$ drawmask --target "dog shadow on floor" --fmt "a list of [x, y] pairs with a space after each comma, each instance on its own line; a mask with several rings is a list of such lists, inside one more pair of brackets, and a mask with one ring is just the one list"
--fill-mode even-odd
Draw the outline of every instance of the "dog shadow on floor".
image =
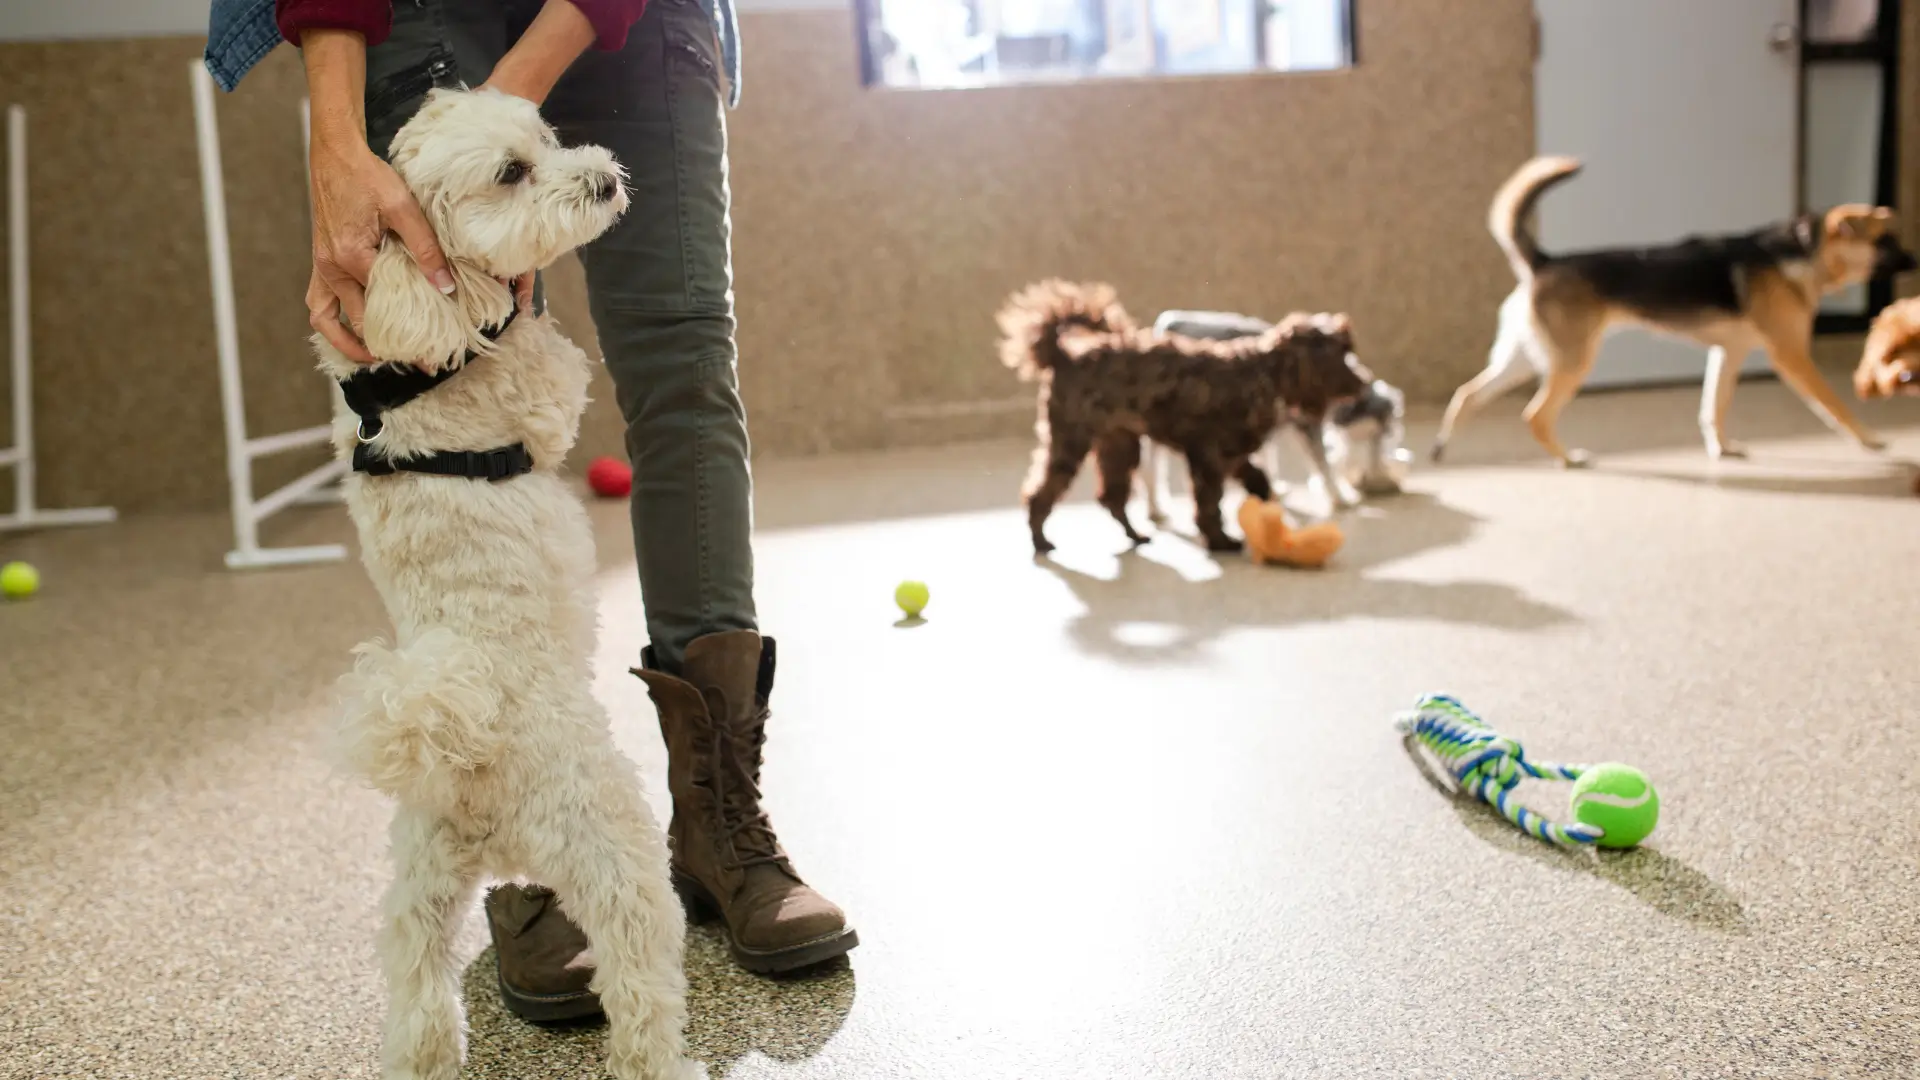
[[[745, 972], [730, 958], [723, 933], [711, 925], [689, 926], [687, 944], [689, 1055], [706, 1063], [715, 1080], [724, 1077], [735, 1063], [753, 1052], [783, 1063], [802, 1062], [820, 1052], [845, 1023], [855, 1001], [855, 972], [846, 957], [792, 976], [770, 978]], [[602, 1076], [605, 1068], [606, 1026], [601, 1020], [535, 1026], [505, 1012], [497, 990], [494, 951], [489, 947], [467, 968], [463, 980], [470, 1025], [469, 1068], [476, 1075], [537, 1076]]]
[[1247, 628], [1273, 628], [1351, 618], [1416, 619], [1517, 630], [1538, 630], [1574, 621], [1575, 615], [1503, 583], [1480, 580], [1428, 582], [1368, 574], [1367, 570], [1429, 550], [1461, 543], [1475, 530], [1477, 519], [1428, 495], [1410, 492], [1350, 512], [1342, 519], [1349, 541], [1326, 570], [1298, 570], [1255, 566], [1239, 553], [1214, 556], [1221, 573], [1210, 580], [1194, 580], [1152, 556], [1153, 545], [1193, 543], [1164, 528], [1147, 547], [1118, 555], [1119, 573], [1110, 579], [1077, 570], [1049, 557], [1037, 562], [1066, 585], [1086, 610], [1068, 623], [1068, 634], [1081, 649], [1138, 663], [1179, 663], [1194, 659], [1209, 642], [1228, 631]]
[[[1491, 806], [1456, 789], [1411, 737], [1403, 738], [1403, 747], [1416, 766], [1421, 777], [1447, 800], [1468, 832], [1488, 845], [1561, 871], [1590, 875], [1618, 886], [1661, 914], [1719, 932], [1742, 936], [1749, 932], [1745, 912], [1737, 900], [1708, 876], [1649, 846], [1623, 850], [1569, 850], [1538, 840], [1520, 831]], [[1565, 820], [1565, 810], [1548, 817]]]
[[[1903, 459], [1886, 458], [1864, 461], [1856, 468], [1831, 460], [1787, 459], [1762, 456], [1697, 473], [1656, 469], [1601, 467], [1618, 475], [1739, 492], [1912, 499], [1916, 474], [1920, 476], [1920, 465]], [[1766, 472], [1769, 465], [1785, 471]]]

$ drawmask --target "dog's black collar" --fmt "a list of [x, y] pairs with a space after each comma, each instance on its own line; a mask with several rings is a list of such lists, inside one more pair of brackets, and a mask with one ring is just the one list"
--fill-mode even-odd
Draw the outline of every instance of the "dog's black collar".
[[[444, 382], [478, 357], [470, 348], [465, 353], [461, 367], [449, 367], [430, 373], [406, 364], [392, 363], [363, 367], [339, 383], [348, 406], [360, 419], [358, 435], [363, 444], [379, 435], [383, 427], [381, 414], [411, 401]], [[512, 324], [518, 315], [517, 308], [496, 326], [482, 328], [480, 334], [489, 341], [497, 341]]]
[[354, 471], [373, 476], [384, 476], [404, 471], [427, 474], [499, 481], [532, 472], [533, 461], [530, 453], [522, 443], [485, 451], [442, 451], [416, 458], [388, 459], [363, 442], [355, 447], [352, 464]]
[[[416, 399], [436, 387], [477, 359], [479, 355], [469, 348], [460, 367], [448, 367], [429, 373], [406, 364], [385, 364], [363, 368], [339, 382], [346, 404], [359, 418], [357, 433], [359, 444], [353, 453], [353, 470], [377, 477], [404, 471], [498, 481], [532, 471], [532, 457], [522, 443], [486, 451], [440, 451], [421, 457], [389, 459], [368, 445], [383, 431], [382, 414]], [[497, 341], [518, 316], [517, 308], [498, 324], [479, 331], [488, 341]]]

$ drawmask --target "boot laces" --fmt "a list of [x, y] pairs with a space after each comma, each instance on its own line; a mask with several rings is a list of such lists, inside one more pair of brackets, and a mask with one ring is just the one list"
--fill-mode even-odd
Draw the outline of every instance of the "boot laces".
[[781, 852], [769, 816], [761, 806], [761, 793], [755, 780], [753, 763], [759, 760], [759, 749], [764, 743], [764, 731], [756, 732], [749, 751], [727, 730], [715, 730], [716, 756], [722, 759], [721, 775], [725, 777], [724, 789], [718, 792], [724, 827], [729, 841], [728, 847], [737, 868], [768, 864], [786, 867], [786, 858]]

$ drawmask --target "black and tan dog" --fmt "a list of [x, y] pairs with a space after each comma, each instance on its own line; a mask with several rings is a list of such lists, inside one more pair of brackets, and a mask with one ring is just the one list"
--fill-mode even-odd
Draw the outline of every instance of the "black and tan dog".
[[1744, 452], [1725, 437], [1725, 416], [1743, 359], [1755, 348], [1765, 349], [1775, 371], [1826, 423], [1873, 450], [1884, 444], [1860, 424], [1815, 369], [1810, 353], [1813, 322], [1821, 296], [1871, 278], [1915, 269], [1915, 258], [1894, 238], [1892, 210], [1852, 203], [1748, 234], [1690, 238], [1665, 246], [1552, 255], [1541, 251], [1525, 222], [1543, 192], [1578, 173], [1581, 165], [1569, 157], [1542, 157], [1527, 163], [1498, 191], [1488, 225], [1515, 270], [1519, 284], [1501, 308], [1499, 333], [1487, 368], [1456, 391], [1445, 415], [1431, 455], [1438, 461], [1455, 427], [1465, 416], [1537, 374], [1542, 384], [1524, 413], [1534, 438], [1564, 466], [1585, 465], [1590, 455], [1561, 445], [1554, 431], [1557, 417], [1588, 377], [1605, 331], [1617, 324], [1635, 324], [1709, 347], [1699, 421], [1709, 454], [1716, 458]]

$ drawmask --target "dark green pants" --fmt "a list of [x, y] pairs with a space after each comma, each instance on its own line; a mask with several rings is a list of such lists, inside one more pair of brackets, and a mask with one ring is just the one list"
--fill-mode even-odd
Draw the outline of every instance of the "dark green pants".
[[[634, 474], [631, 513], [648, 633], [663, 668], [676, 672], [686, 643], [709, 632], [754, 629], [750, 451], [737, 379], [730, 255], [729, 191], [720, 67], [714, 24], [693, 0], [653, 0], [620, 52], [585, 52], [557, 85], [542, 111], [566, 142], [602, 144], [628, 169], [631, 206], [619, 223], [581, 252], [595, 327], [626, 425], [626, 443]], [[366, 108], [370, 142], [381, 155], [431, 87], [478, 86], [538, 12], [542, 0], [395, 0], [393, 34], [369, 52]]]

